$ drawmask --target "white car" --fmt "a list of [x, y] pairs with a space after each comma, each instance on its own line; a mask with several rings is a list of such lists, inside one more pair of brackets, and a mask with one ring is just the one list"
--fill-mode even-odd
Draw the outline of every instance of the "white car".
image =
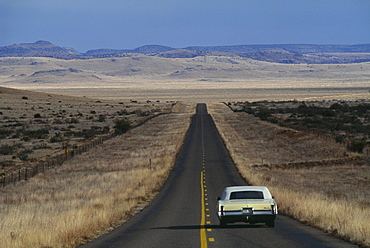
[[243, 222], [252, 224], [257, 223], [264, 223], [270, 227], [274, 227], [277, 213], [278, 215], [277, 204], [267, 187], [263, 186], [234, 186], [225, 188], [221, 197], [218, 198], [217, 208], [218, 210], [218, 216], [221, 226], [226, 226], [228, 223]]

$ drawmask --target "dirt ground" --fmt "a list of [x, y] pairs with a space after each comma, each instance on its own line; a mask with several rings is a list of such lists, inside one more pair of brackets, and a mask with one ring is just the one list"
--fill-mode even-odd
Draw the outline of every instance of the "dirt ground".
[[126, 119], [133, 124], [146, 117], [155, 114], [171, 110], [172, 103], [151, 102], [147, 101], [142, 102], [125, 100], [120, 101], [116, 100], [108, 100], [43, 93], [0, 87], [0, 173], [4, 173], [19, 165], [25, 165], [41, 161], [47, 157], [60, 152], [66, 149], [70, 149], [80, 144], [87, 142], [95, 137], [113, 132], [116, 119]]

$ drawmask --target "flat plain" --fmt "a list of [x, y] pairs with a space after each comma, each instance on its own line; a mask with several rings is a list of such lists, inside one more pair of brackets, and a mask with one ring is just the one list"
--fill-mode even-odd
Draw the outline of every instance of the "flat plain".
[[265, 62], [234, 56], [201, 56], [193, 58], [166, 58], [137, 54], [126, 57], [82, 60], [64, 60], [49, 58], [0, 58], [0, 85], [8, 87], [52, 93], [103, 99], [136, 100], [186, 101], [191, 102], [221, 102], [234, 101], [310, 99], [357, 99], [369, 97], [370, 81], [370, 62], [351, 64], [285, 64]]

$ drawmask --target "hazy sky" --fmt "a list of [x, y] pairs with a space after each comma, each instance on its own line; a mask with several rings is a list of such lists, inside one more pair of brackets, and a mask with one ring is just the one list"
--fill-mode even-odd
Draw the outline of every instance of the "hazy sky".
[[71, 47], [80, 52], [101, 48], [130, 49], [149, 44], [156, 44], [180, 48], [188, 46], [196, 46], [258, 44], [357, 44], [370, 43], [370, 0], [30, 0], [0, 0], [0, 46], [5, 46], [17, 43], [32, 43], [38, 40], [46, 40], [63, 47]]

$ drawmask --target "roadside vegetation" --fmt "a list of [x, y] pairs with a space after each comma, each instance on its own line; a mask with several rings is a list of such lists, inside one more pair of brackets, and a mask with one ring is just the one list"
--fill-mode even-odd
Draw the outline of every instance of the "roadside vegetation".
[[48, 157], [62, 152], [66, 149], [71, 151], [80, 145], [88, 143], [95, 138], [113, 133], [121, 134], [129, 130], [130, 126], [134, 126], [155, 115], [170, 112], [174, 102], [146, 101], [118, 101], [102, 100], [72, 97], [18, 90], [0, 87], [0, 175], [8, 174], [22, 167], [42, 162]]
[[[172, 108], [172, 113], [159, 116], [148, 121], [141, 126], [131, 129], [125, 133], [107, 141], [85, 153], [67, 161], [61, 166], [39, 174], [29, 180], [6, 186], [1, 192], [0, 210], [1, 226], [0, 238], [3, 247], [74, 247], [87, 241], [109, 230], [126, 221], [135, 211], [139, 211], [158, 190], [166, 178], [175, 160], [176, 155], [182, 144], [185, 135], [190, 123], [190, 118], [195, 110], [195, 106], [178, 103]], [[115, 121], [117, 126], [125, 127], [124, 123]]]
[[228, 103], [228, 105], [234, 112], [245, 112], [253, 115], [263, 120], [278, 124], [278, 125], [316, 134], [319, 136], [334, 140], [338, 143], [345, 145], [350, 151], [362, 153], [364, 152], [369, 153], [370, 137], [370, 100], [361, 99], [363, 100], [341, 101], [342, 100], [321, 101], [284, 101], [270, 102], [266, 101], [250, 102]]
[[[213, 118], [220, 133], [239, 171], [248, 182], [253, 185], [264, 185], [270, 188], [278, 203], [280, 212], [287, 214], [303, 222], [321, 229], [336, 236], [360, 245], [370, 247], [370, 224], [368, 220], [370, 213], [370, 186], [369, 182], [370, 174], [369, 159], [368, 155], [353, 152], [345, 145], [335, 141], [335, 136], [330, 139], [325, 136], [321, 136], [314, 132], [305, 132], [263, 121], [259, 117], [243, 112], [233, 112], [228, 106], [220, 104], [209, 104], [208, 109]], [[276, 111], [265, 107], [265, 111]], [[240, 106], [239, 111], [245, 107]]]

